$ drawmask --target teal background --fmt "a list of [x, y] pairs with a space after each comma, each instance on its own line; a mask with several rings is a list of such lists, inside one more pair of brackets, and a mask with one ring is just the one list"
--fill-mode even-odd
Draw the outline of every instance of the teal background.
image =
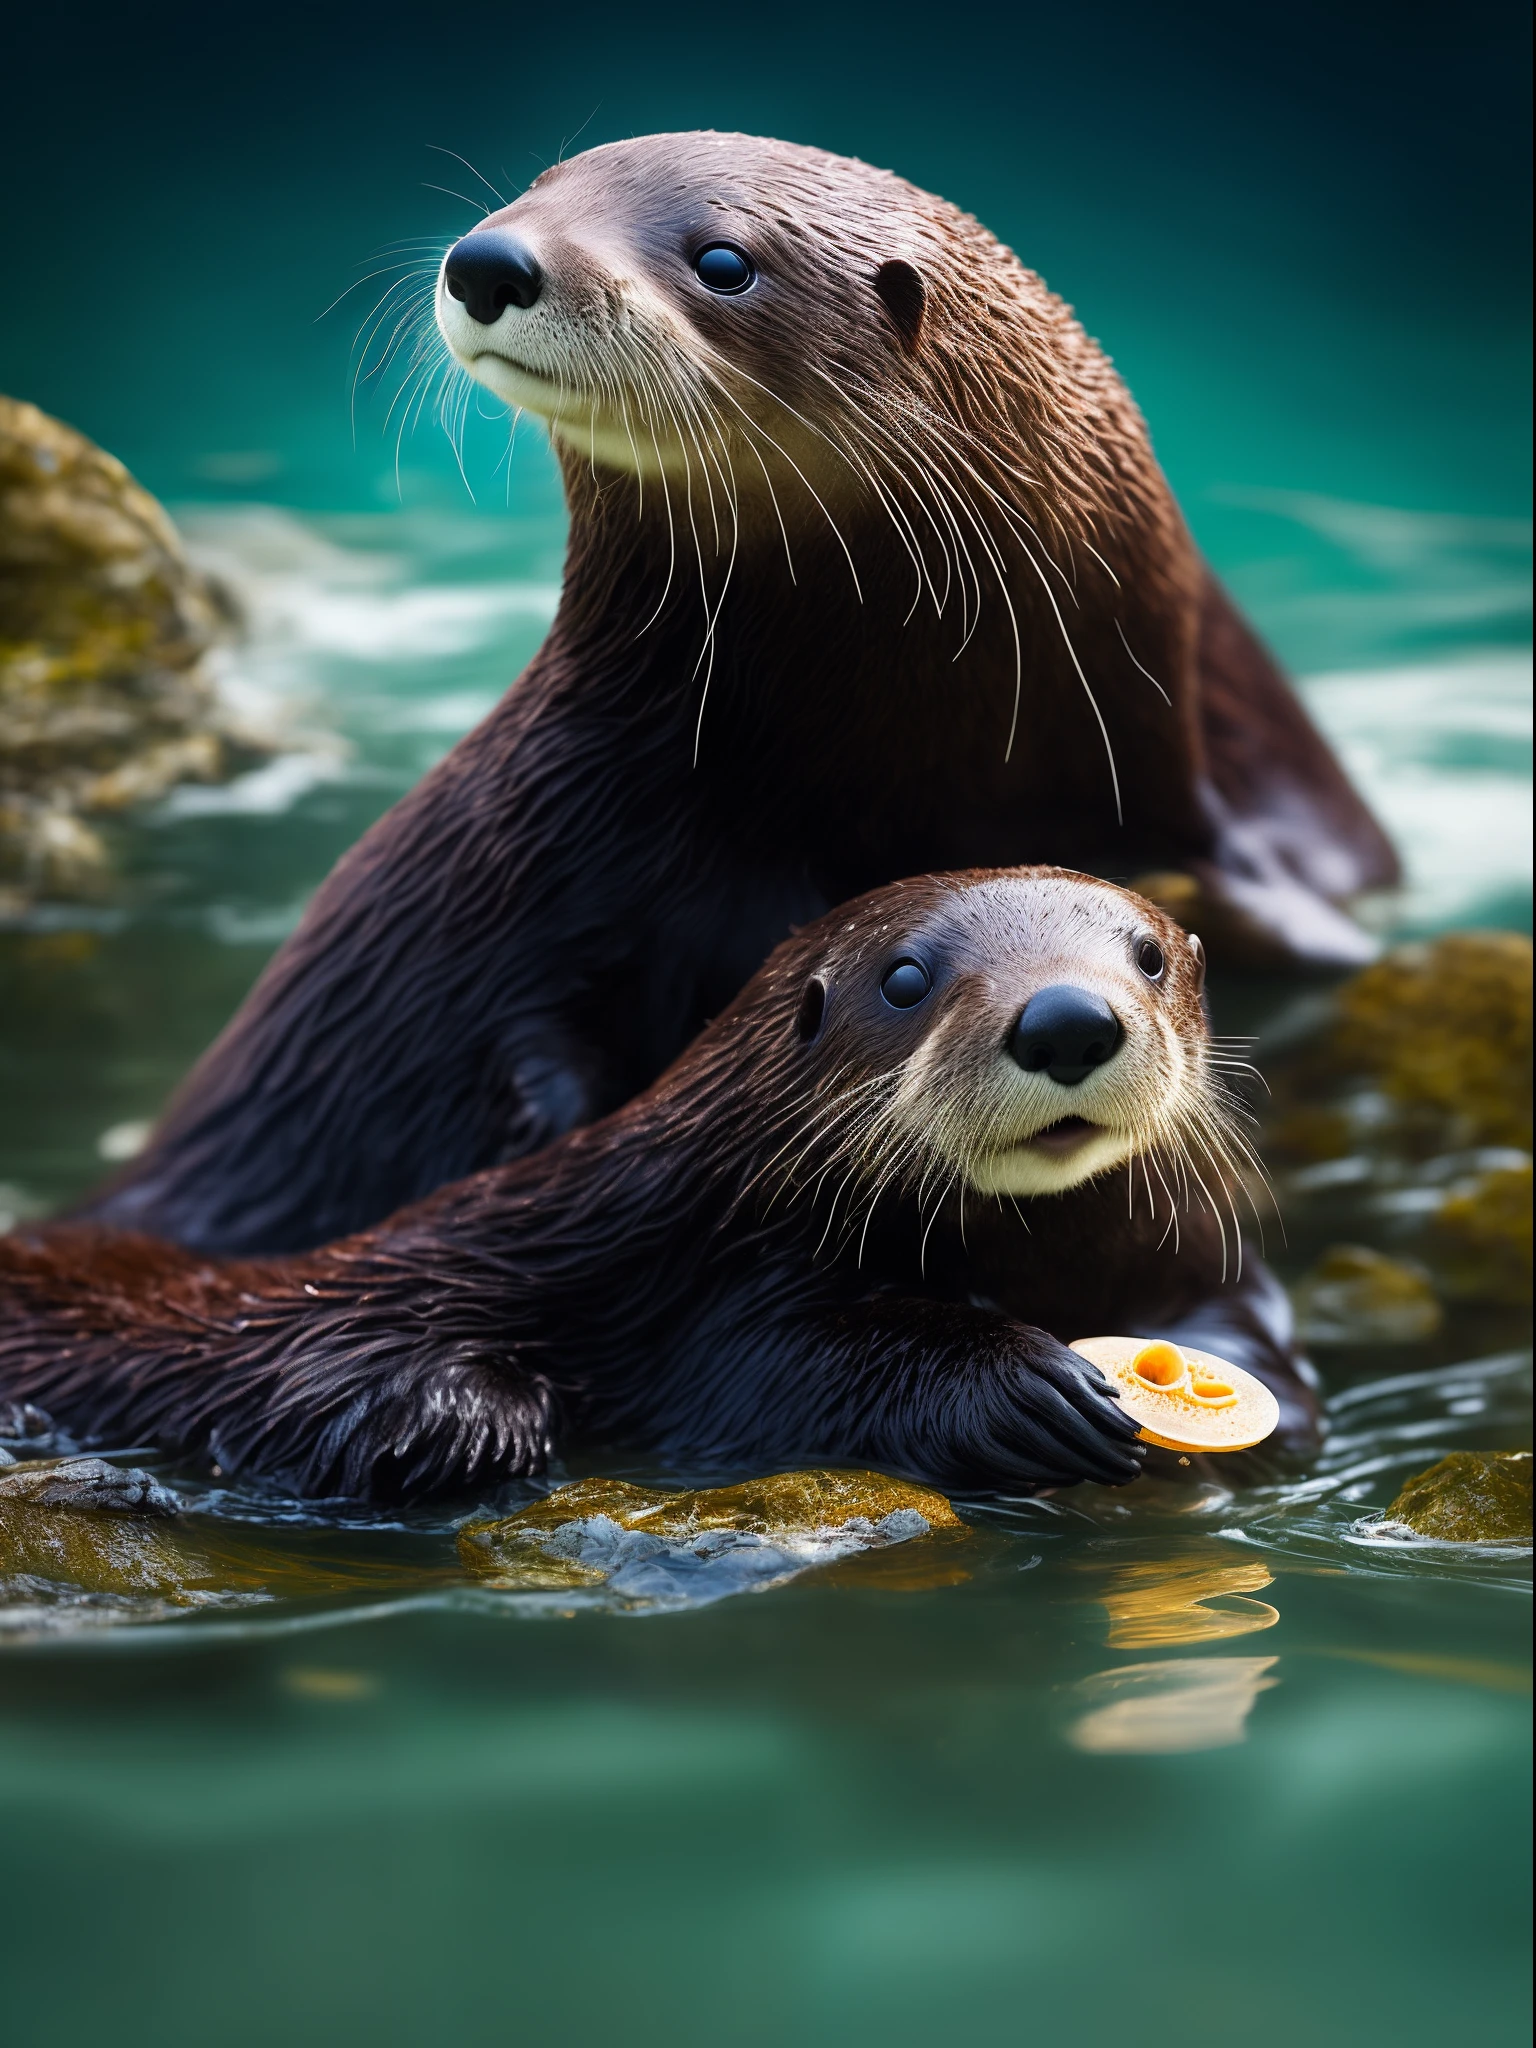
[[[1405, 845], [1413, 888], [1379, 917], [1389, 930], [1529, 921], [1528, 25], [1516, 7], [730, 9], [696, 13], [469, 5], [432, 15], [386, 5], [35, 10], [9, 33], [0, 144], [0, 388], [40, 403], [121, 454], [242, 594], [253, 624], [230, 678], [295, 729], [276, 770], [227, 792], [188, 792], [117, 835], [123, 886], [106, 902], [40, 906], [0, 935], [0, 1210], [36, 1214], [99, 1174], [103, 1134], [147, 1117], [233, 1007], [336, 854], [492, 703], [540, 639], [557, 586], [564, 517], [547, 449], [472, 410], [464, 467], [429, 422], [395, 446], [387, 376], [348, 395], [365, 290], [323, 310], [402, 238], [443, 245], [476, 219], [471, 172], [426, 145], [458, 150], [508, 195], [561, 150], [667, 126], [743, 127], [867, 156], [971, 208], [1072, 302], [1127, 375], [1199, 538], [1289, 663]], [[1530, 1444], [1525, 1319], [1460, 1313], [1436, 1349], [1325, 1358], [1348, 1447], [1315, 1487], [1187, 1503], [1108, 1497], [988, 1509], [970, 1580], [917, 1592], [813, 1581], [672, 1616], [530, 1613], [510, 1600], [379, 1599], [19, 1633], [0, 1642], [0, 2005], [14, 2040], [129, 2043], [934, 2042], [961, 2038], [1406, 2044], [1525, 2039], [1528, 1562], [1390, 1558], [1355, 1541], [1352, 1521], [1447, 1447]], [[1085, 1753], [1070, 1738], [1104, 1676], [1150, 1661], [1275, 1657], [1238, 1743], [1175, 1755]], [[1113, 1647], [1100, 1594], [1113, 1571], [1261, 1558], [1276, 1623], [1244, 1640]], [[1283, 1030], [1292, 990], [1222, 987], [1218, 1024]], [[447, 1555], [446, 1531], [371, 1531], [381, 1559]], [[1277, 1259], [1293, 1277], [1320, 1240], [1300, 1201]], [[1492, 1356], [1458, 1410], [1432, 1368]], [[1363, 1198], [1328, 1228], [1390, 1241]], [[1419, 1375], [1360, 1419], [1351, 1388]]]

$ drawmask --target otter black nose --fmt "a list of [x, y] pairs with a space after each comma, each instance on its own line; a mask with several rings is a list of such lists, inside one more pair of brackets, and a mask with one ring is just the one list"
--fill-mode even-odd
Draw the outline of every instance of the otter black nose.
[[449, 252], [445, 266], [445, 281], [449, 294], [464, 305], [471, 318], [483, 325], [493, 325], [508, 306], [532, 307], [542, 291], [543, 273], [530, 248], [518, 237], [507, 229], [487, 229], [466, 235]]
[[1008, 1048], [1013, 1058], [1028, 1072], [1044, 1072], [1062, 1085], [1075, 1086], [1114, 1055], [1124, 1036], [1119, 1020], [1103, 999], [1084, 989], [1063, 983], [1042, 988], [1029, 1000], [1012, 1032]]

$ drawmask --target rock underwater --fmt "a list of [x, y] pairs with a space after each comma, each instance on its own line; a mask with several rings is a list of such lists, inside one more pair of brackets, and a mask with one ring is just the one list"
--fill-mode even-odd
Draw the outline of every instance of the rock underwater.
[[[1396, 948], [1340, 988], [1322, 1030], [1272, 1069], [1274, 1103], [1267, 1134], [1276, 1162], [1291, 1161], [1291, 1190], [1313, 1196], [1333, 1187], [1373, 1189], [1373, 1205], [1415, 1254], [1440, 1298], [1516, 1307], [1531, 1301], [1532, 1135], [1532, 945], [1512, 931], [1467, 931]], [[1312, 1342], [1401, 1342], [1432, 1334], [1437, 1323], [1418, 1262], [1389, 1266], [1360, 1247], [1340, 1245], [1303, 1282], [1301, 1306]]]
[[168, 515], [113, 456], [31, 405], [0, 396], [0, 885], [16, 894], [71, 893], [90, 886], [106, 864], [104, 843], [89, 821], [159, 797], [178, 781], [221, 781], [267, 757], [272, 748], [233, 719], [205, 668], [206, 653], [236, 624], [231, 601], [192, 567]]
[[506, 1518], [467, 1524], [459, 1533], [459, 1557], [469, 1571], [494, 1588], [514, 1592], [600, 1595], [603, 1604], [629, 1609], [698, 1605], [739, 1592], [763, 1589], [811, 1569], [942, 1532], [963, 1541], [966, 1530], [945, 1496], [916, 1485], [867, 1471], [812, 1470], [779, 1474], [721, 1488], [678, 1493], [610, 1479], [588, 1479], [566, 1486]]
[[1450, 932], [1431, 943], [1401, 946], [1351, 980], [1341, 992], [1330, 1052], [1342, 1070], [1370, 1076], [1402, 1114], [1445, 1123], [1445, 1138], [1463, 1146], [1509, 1146], [1530, 1150], [1532, 1126], [1532, 948], [1530, 940], [1509, 931]]
[[1427, 1273], [1415, 1263], [1393, 1259], [1369, 1247], [1339, 1243], [1331, 1247], [1293, 1291], [1299, 1333], [1305, 1342], [1341, 1345], [1418, 1343], [1435, 1335], [1443, 1325], [1444, 1313]]
[[812, 1470], [686, 1493], [597, 1478], [571, 1484], [507, 1517], [473, 1522], [458, 1530], [456, 1555], [428, 1536], [371, 1556], [359, 1550], [356, 1531], [311, 1529], [284, 1534], [225, 1520], [172, 1493], [146, 1473], [86, 1455], [15, 1459], [0, 1445], [0, 1639], [66, 1633], [78, 1627], [169, 1620], [192, 1609], [445, 1596], [472, 1590], [553, 1596], [562, 1612], [573, 1603], [635, 1613], [705, 1605], [734, 1594], [762, 1590], [814, 1570], [879, 1591], [922, 1592], [970, 1577], [970, 1567], [951, 1553], [972, 1535], [942, 1494], [872, 1472]]

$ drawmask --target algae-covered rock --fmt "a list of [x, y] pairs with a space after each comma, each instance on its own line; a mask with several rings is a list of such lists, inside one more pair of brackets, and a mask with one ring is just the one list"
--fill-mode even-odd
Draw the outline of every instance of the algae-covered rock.
[[[1450, 933], [1432, 942], [1401, 946], [1344, 985], [1308, 1035], [1269, 1067], [1274, 1100], [1266, 1122], [1270, 1148], [1293, 1162], [1289, 1192], [1304, 1198], [1367, 1200], [1393, 1234], [1417, 1255], [1440, 1297], [1516, 1307], [1531, 1300], [1532, 946], [1520, 934], [1494, 931]], [[1428, 1334], [1432, 1310], [1424, 1288], [1414, 1309], [1409, 1282], [1391, 1280], [1389, 1267], [1351, 1249], [1355, 1270], [1320, 1269], [1303, 1283], [1300, 1306], [1316, 1342], [1401, 1341]]]
[[1399, 947], [1355, 977], [1339, 994], [1337, 1020], [1326, 1051], [1341, 1070], [1368, 1076], [1394, 1103], [1444, 1119], [1452, 1126], [1451, 1142], [1462, 1145], [1508, 1145], [1530, 1150], [1532, 1126], [1532, 947], [1528, 938], [1505, 932], [1451, 932], [1433, 942]]
[[7, 1462], [0, 1472], [0, 1605], [9, 1581], [23, 1580], [29, 1594], [35, 1595], [38, 1581], [79, 1593], [119, 1596], [148, 1595], [179, 1602], [208, 1583], [208, 1568], [168, 1525], [181, 1508], [176, 1496], [147, 1473], [92, 1457]]
[[1358, 1244], [1332, 1246], [1293, 1291], [1299, 1331], [1305, 1342], [1345, 1345], [1413, 1342], [1427, 1340], [1440, 1329], [1444, 1314], [1427, 1274], [1416, 1264], [1391, 1258]]
[[1460, 1297], [1510, 1306], [1530, 1304], [1532, 1293], [1533, 1170], [1529, 1161], [1521, 1165], [1495, 1169], [1453, 1184], [1432, 1221], [1432, 1242], [1449, 1291]]
[[178, 1498], [145, 1472], [84, 1458], [0, 1463], [0, 1630], [12, 1627], [19, 1604], [29, 1622], [46, 1609], [58, 1626], [74, 1612], [99, 1620], [102, 1600], [111, 1603], [118, 1619], [159, 1618], [163, 1612], [189, 1607], [345, 1596], [392, 1596], [462, 1585], [462, 1572], [450, 1563], [363, 1557], [302, 1545], [279, 1545], [243, 1527], [184, 1515]]
[[101, 1458], [84, 1456], [22, 1462], [7, 1457], [5, 1470], [0, 1470], [0, 1502], [24, 1502], [43, 1507], [67, 1507], [117, 1514], [162, 1517], [178, 1514], [182, 1505], [175, 1494], [138, 1468], [116, 1466]]
[[231, 722], [202, 663], [207, 650], [231, 627], [230, 602], [191, 566], [167, 514], [114, 457], [33, 406], [0, 397], [0, 880], [55, 889], [79, 886], [106, 858], [88, 818], [158, 797], [176, 781], [219, 781], [271, 751]]
[[1530, 1543], [1532, 1535], [1532, 1460], [1529, 1452], [1507, 1453], [1454, 1452], [1406, 1483], [1386, 1512], [1386, 1523], [1403, 1527], [1424, 1538], [1448, 1542]]
[[870, 1472], [821, 1470], [780, 1474], [719, 1489], [673, 1492], [603, 1478], [576, 1482], [502, 1520], [469, 1524], [459, 1533], [459, 1556], [467, 1569], [498, 1588], [526, 1592], [604, 1591], [625, 1606], [694, 1604], [785, 1580], [812, 1566], [963, 1526], [946, 1498], [925, 1488]]
[[0, 1498], [0, 1603], [4, 1597], [6, 1581], [22, 1579], [91, 1594], [152, 1595], [179, 1603], [211, 1586], [210, 1568], [162, 1525], [130, 1515], [120, 1516]]

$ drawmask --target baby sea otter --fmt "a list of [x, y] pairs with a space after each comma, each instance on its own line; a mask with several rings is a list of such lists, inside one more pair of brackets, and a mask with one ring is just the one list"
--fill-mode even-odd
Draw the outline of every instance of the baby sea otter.
[[1196, 1341], [1259, 1374], [1276, 1391], [1291, 1446], [1310, 1440], [1315, 1411], [1292, 1354], [1283, 1293], [1239, 1244], [1229, 1205], [1239, 1149], [1205, 1029], [1199, 943], [1131, 892], [1045, 867], [923, 878], [878, 890], [791, 937], [666, 1075], [622, 1109], [529, 1159], [452, 1184], [372, 1230], [293, 1258], [218, 1263], [138, 1235], [67, 1223], [0, 1240], [0, 1396], [39, 1403], [83, 1439], [150, 1442], [312, 1494], [414, 1499], [537, 1472], [562, 1448], [624, 1443], [689, 1467], [772, 1469], [809, 1461], [873, 1465], [949, 1487], [1025, 1487], [1134, 1478], [1143, 1452], [1104, 1379], [1066, 1342], [1109, 1329]]
[[436, 318], [456, 364], [508, 403], [547, 420], [564, 473], [571, 531], [559, 612], [541, 651], [498, 708], [347, 854], [139, 1157], [92, 1207], [101, 1218], [226, 1253], [302, 1249], [373, 1222], [446, 1181], [533, 1150], [649, 1085], [796, 923], [903, 874], [1046, 860], [1121, 878], [1174, 869], [1216, 954], [1341, 964], [1371, 949], [1335, 903], [1395, 875], [1392, 852], [1273, 664], [1212, 579], [1182, 520], [1128, 391], [1065, 305], [972, 218], [891, 174], [816, 150], [741, 135], [675, 134], [614, 143], [556, 165], [447, 253], [435, 282]]

